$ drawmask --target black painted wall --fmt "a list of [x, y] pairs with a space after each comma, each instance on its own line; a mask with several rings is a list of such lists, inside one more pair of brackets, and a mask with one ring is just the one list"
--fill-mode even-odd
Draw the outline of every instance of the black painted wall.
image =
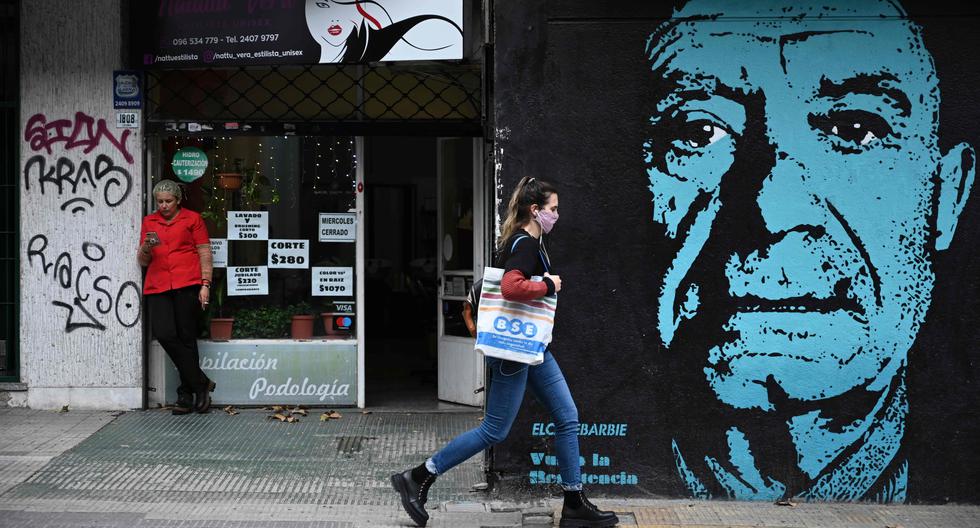
[[[978, 259], [980, 196], [960, 184], [967, 199], [949, 248], [941, 251], [939, 203], [963, 203], [954, 190], [945, 201], [933, 187], [942, 173], [918, 174], [908, 166], [868, 161], [875, 152], [841, 151], [869, 139], [837, 132], [831, 120], [803, 122], [793, 140], [815, 133], [827, 142], [795, 153], [775, 130], [778, 119], [751, 89], [726, 96], [741, 103], [746, 119], [737, 131], [725, 126], [737, 160], [720, 179], [722, 208], [711, 227], [715, 235], [701, 250], [716, 260], [737, 254], [743, 262], [775, 248], [768, 241], [754, 248], [729, 241], [751, 241], [759, 227], [757, 206], [732, 213], [732, 202], [757, 203], [765, 185], [780, 179], [767, 163], [819, 154], [800, 163], [802, 181], [812, 183], [838, 176], [878, 209], [882, 198], [912, 201], [931, 191], [922, 219], [929, 230], [920, 239], [906, 221], [883, 222], [863, 233], [867, 246], [902, 237], [910, 252], [884, 261], [866, 255], [838, 294], [844, 299], [859, 297], [862, 276], [880, 294], [896, 281], [901, 313], [910, 314], [913, 344], [868, 360], [891, 374], [835, 395], [853, 363], [841, 358], [834, 374], [808, 369], [811, 360], [747, 364], [741, 371], [706, 366], [706, 351], [696, 345], [734, 339], [717, 328], [725, 321], [698, 314], [679, 327], [687, 340], [670, 344], [658, 322], [659, 304], [690, 224], [680, 220], [680, 234], [670, 232], [660, 214], [688, 206], [664, 202], [671, 191], [644, 158], [662, 156], [672, 140], [695, 142], [682, 156], [695, 177], [705, 177], [712, 167], [695, 165], [712, 156], [690, 128], [650, 128], [665, 78], [652, 72], [646, 49], [648, 37], [673, 15], [668, 2], [646, 3], [526, 0], [494, 3], [494, 110], [498, 180], [507, 194], [524, 174], [550, 180], [559, 187], [561, 218], [548, 244], [563, 283], [552, 349], [567, 378], [584, 424], [612, 424], [580, 437], [584, 473], [595, 475], [585, 487], [600, 495], [657, 495], [768, 500], [789, 495], [815, 499], [977, 503], [980, 499], [980, 429]], [[813, 48], [811, 69], [832, 68], [847, 56], [848, 37], [862, 32], [884, 34], [908, 27], [901, 9], [921, 30], [924, 47], [935, 62], [940, 91], [938, 148], [905, 158], [920, 160], [954, 152], [961, 176], [973, 170], [974, 151], [956, 145], [980, 146], [980, 112], [977, 95], [980, 10], [948, 2], [827, 2], [794, 21], [801, 11], [745, 16], [746, 2], [703, 2], [706, 12], [735, 15], [736, 34], [776, 27], [801, 32], [820, 24], [850, 23], [859, 29]], [[493, 451], [494, 465], [503, 489], [544, 493], [555, 488], [533, 482], [558, 473], [558, 468], [535, 463], [540, 453], [555, 454], [550, 437], [536, 434], [550, 419], [530, 394], [508, 440]], [[909, 146], [901, 141], [935, 132], [894, 122], [877, 147], [884, 157]], [[726, 303], [730, 292], [691, 271], [685, 280], [701, 280], [700, 304], [709, 311]], [[833, 228], [807, 226], [799, 248], [843, 247]], [[901, 340], [901, 321], [866, 331], [871, 348], [883, 339]], [[857, 319], [889, 309], [889, 297], [849, 310]], [[734, 51], [730, 57], [693, 63], [701, 74], [747, 56]], [[929, 82], [929, 64], [917, 63], [906, 88]], [[745, 399], [723, 383], [733, 371], [747, 380]], [[884, 136], [869, 116], [892, 102], [880, 95], [861, 123]], [[823, 435], [859, 431], [837, 451]], [[849, 98], [836, 100], [841, 118], [855, 119]], [[681, 54], [701, 49], [681, 31]], [[831, 343], [850, 343], [851, 331], [839, 327]], [[812, 434], [800, 433], [799, 416], [809, 415]], [[696, 202], [687, 213], [689, 220], [711, 207]], [[823, 266], [827, 274], [845, 268], [842, 258]], [[860, 225], [849, 224], [850, 240], [861, 240]], [[923, 57], [912, 38], [903, 53]], [[754, 69], [744, 76], [767, 88]], [[913, 116], [929, 106], [912, 100]], [[821, 394], [806, 394], [813, 384], [826, 386]], [[904, 206], [882, 207], [885, 217]], [[908, 182], [919, 182], [934, 190], [918, 190]], [[823, 167], [820, 155], [835, 157]], [[797, 206], [787, 199], [784, 213]], [[775, 88], [765, 93], [772, 105]]]

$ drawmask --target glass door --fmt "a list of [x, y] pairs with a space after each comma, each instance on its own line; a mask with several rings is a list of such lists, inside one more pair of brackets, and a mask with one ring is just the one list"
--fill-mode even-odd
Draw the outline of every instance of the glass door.
[[440, 138], [437, 145], [438, 211], [438, 273], [439, 279], [438, 308], [438, 399], [466, 405], [480, 406], [483, 402], [483, 392], [478, 389], [483, 386], [484, 369], [483, 356], [474, 350], [474, 340], [469, 334], [462, 315], [467, 293], [474, 280], [481, 277], [484, 264], [483, 180], [481, 142], [472, 138]]

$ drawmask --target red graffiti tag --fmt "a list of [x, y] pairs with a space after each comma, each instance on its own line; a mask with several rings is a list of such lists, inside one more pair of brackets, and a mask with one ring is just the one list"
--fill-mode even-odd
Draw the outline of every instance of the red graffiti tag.
[[105, 140], [123, 155], [127, 162], [131, 164], [135, 161], [133, 157], [126, 147], [126, 142], [131, 133], [131, 130], [124, 130], [118, 139], [108, 128], [105, 119], [96, 119], [82, 112], [76, 112], [73, 120], [63, 119], [47, 122], [46, 116], [42, 114], [35, 114], [29, 119], [25, 128], [24, 137], [33, 151], [45, 150], [48, 154], [52, 154], [52, 146], [60, 142], [64, 143], [64, 151], [82, 147], [85, 154], [90, 153]]

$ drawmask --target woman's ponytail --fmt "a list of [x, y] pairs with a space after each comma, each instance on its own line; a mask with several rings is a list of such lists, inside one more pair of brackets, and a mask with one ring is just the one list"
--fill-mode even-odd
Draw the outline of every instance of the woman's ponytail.
[[537, 204], [540, 208], [544, 206], [553, 194], [557, 192], [556, 188], [550, 184], [533, 177], [525, 176], [519, 181], [512, 194], [508, 203], [506, 215], [501, 227], [500, 234], [496, 246], [498, 250], [502, 250], [508, 239], [519, 229], [530, 221], [530, 206]]

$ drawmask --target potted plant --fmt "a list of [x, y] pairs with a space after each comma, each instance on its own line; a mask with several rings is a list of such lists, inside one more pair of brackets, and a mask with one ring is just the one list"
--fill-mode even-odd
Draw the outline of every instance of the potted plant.
[[213, 312], [209, 323], [210, 333], [210, 339], [214, 341], [226, 341], [230, 340], [233, 334], [233, 327], [235, 319], [231, 317], [227, 318], [223, 317], [223, 304], [225, 296], [226, 281], [222, 278], [212, 280], [212, 287], [210, 303], [211, 309], [218, 313], [218, 317], [213, 317]]
[[234, 338], [249, 338], [272, 339], [283, 338], [287, 336], [291, 322], [292, 315], [289, 309], [275, 306], [263, 306], [256, 308], [237, 311], [233, 334]]
[[269, 205], [278, 204], [280, 200], [280, 195], [278, 191], [271, 183], [269, 179], [253, 166], [244, 170], [241, 188], [242, 205], [245, 210], [260, 210], [262, 206]]
[[290, 311], [292, 315], [290, 330], [291, 338], [297, 340], [308, 340], [312, 338], [313, 334], [313, 325], [314, 317], [312, 314], [312, 309], [309, 304], [302, 302], [290, 307]]
[[234, 161], [234, 168], [229, 170], [222, 167], [216, 167], [217, 186], [226, 190], [236, 190], [242, 187], [243, 175], [241, 168], [243, 159], [237, 157]]

